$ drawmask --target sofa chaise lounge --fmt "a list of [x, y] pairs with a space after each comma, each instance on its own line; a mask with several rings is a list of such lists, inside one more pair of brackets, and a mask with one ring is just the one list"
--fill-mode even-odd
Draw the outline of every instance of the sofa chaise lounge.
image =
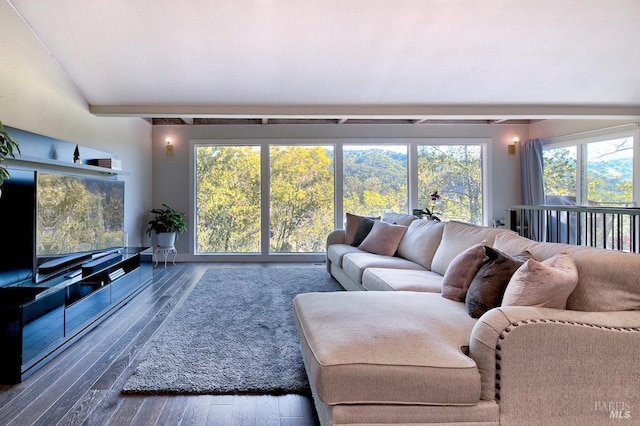
[[[506, 230], [453, 222], [420, 221], [408, 215], [389, 214], [377, 221], [405, 228], [396, 247], [358, 247], [351, 245], [354, 229], [332, 231], [327, 240], [327, 270], [348, 290], [370, 290], [301, 294], [294, 299], [294, 314], [299, 330], [303, 357], [321, 425], [524, 425], [611, 424], [612, 419], [627, 420], [630, 425], [640, 419], [640, 255], [594, 248], [531, 241]], [[500, 253], [515, 263], [497, 302], [477, 314], [469, 304], [471, 290], [478, 287], [478, 277], [490, 262], [489, 250]], [[464, 264], [464, 258], [479, 246], [485, 251], [480, 265]], [[533, 301], [524, 297], [525, 303], [511, 303], [533, 288]], [[568, 277], [575, 282], [568, 287], [554, 282]], [[558, 299], [555, 288], [564, 286], [565, 296]], [[573, 262], [563, 270], [557, 259]], [[450, 287], [465, 280], [466, 289]], [[539, 270], [552, 276], [536, 275]]]

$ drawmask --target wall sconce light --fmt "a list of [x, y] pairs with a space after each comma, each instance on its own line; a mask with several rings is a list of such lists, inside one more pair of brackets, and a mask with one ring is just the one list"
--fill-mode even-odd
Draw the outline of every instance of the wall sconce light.
[[174, 148], [172, 144], [171, 145], [172, 139], [169, 137], [168, 136], [165, 140], [166, 144], [166, 149], [165, 147], [166, 155], [171, 155], [173, 154], [173, 150]]
[[516, 145], [520, 140], [521, 139], [517, 136], [514, 136], [512, 140], [512, 143], [508, 145], [508, 154], [511, 155], [515, 155], [516, 149]]

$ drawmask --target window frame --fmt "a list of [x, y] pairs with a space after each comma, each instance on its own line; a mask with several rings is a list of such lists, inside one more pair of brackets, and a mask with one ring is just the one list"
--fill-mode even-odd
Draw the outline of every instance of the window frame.
[[491, 174], [490, 154], [491, 139], [486, 137], [468, 138], [460, 138], [239, 138], [189, 139], [189, 196], [190, 202], [189, 217], [190, 223], [195, 224], [196, 199], [195, 195], [196, 147], [209, 145], [242, 146], [259, 146], [261, 154], [261, 222], [262, 230], [261, 253], [244, 253], [196, 254], [195, 228], [191, 227], [189, 234], [192, 260], [206, 262], [296, 262], [302, 261], [324, 262], [326, 253], [270, 253], [268, 234], [270, 214], [269, 208], [270, 162], [269, 154], [271, 145], [332, 146], [334, 151], [334, 229], [343, 229], [345, 212], [343, 205], [343, 168], [344, 145], [367, 146], [376, 146], [402, 145], [407, 146], [407, 197], [408, 213], [418, 207], [418, 145], [481, 145], [482, 159], [483, 224], [487, 225], [492, 213], [492, 198], [489, 189]]
[[583, 183], [585, 176], [586, 165], [585, 150], [586, 146], [591, 143], [604, 142], [617, 139], [632, 138], [633, 153], [632, 160], [633, 167], [632, 186], [632, 203], [633, 207], [638, 207], [640, 199], [640, 184], [638, 180], [640, 176], [640, 131], [636, 125], [634, 129], [618, 131], [605, 129], [601, 131], [587, 132], [555, 138], [546, 139], [543, 144], [543, 151], [571, 147], [576, 147], [576, 187], [575, 189], [577, 206], [586, 206], [584, 198]]

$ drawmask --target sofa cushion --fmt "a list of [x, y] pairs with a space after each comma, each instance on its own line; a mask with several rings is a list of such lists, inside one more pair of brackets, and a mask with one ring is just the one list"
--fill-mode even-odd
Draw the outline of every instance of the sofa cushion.
[[342, 266], [346, 274], [358, 283], [362, 283], [362, 276], [365, 269], [373, 267], [399, 269], [427, 270], [423, 267], [415, 263], [399, 257], [387, 256], [364, 252], [348, 253], [343, 257]]
[[364, 271], [362, 279], [362, 285], [366, 290], [379, 291], [422, 291], [427, 292], [440, 293], [441, 289], [442, 276], [431, 271], [421, 270], [410, 270], [379, 268], [369, 268]]
[[474, 361], [464, 353], [475, 321], [466, 314], [463, 304], [445, 299], [434, 293], [396, 292], [339, 292], [333, 293], [309, 293], [296, 296], [294, 300], [294, 314], [300, 333], [306, 370], [320, 400], [328, 404], [407, 404], [430, 405], [473, 405], [478, 403], [480, 395], [480, 376]]
[[536, 260], [545, 260], [563, 251], [570, 252], [573, 256], [578, 272], [579, 279], [578, 284], [567, 300], [567, 309], [583, 311], [615, 311], [640, 310], [640, 255], [611, 250], [590, 247], [553, 243], [534, 242], [525, 238], [515, 235], [499, 235], [496, 239], [496, 247], [508, 253], [514, 253], [523, 248], [530, 251]]
[[484, 241], [470, 247], [455, 257], [449, 265], [444, 275], [442, 282], [442, 296], [449, 299], [456, 301], [464, 302], [469, 287], [473, 279], [485, 260]]
[[327, 257], [329, 261], [339, 267], [342, 267], [342, 261], [345, 254], [352, 253], [363, 252], [356, 247], [354, 247], [349, 244], [333, 244], [327, 247]]
[[402, 213], [388, 212], [382, 215], [382, 220], [389, 223], [401, 225], [405, 226], [409, 226], [412, 222], [418, 219], [418, 217], [410, 214]]
[[473, 318], [478, 318], [491, 309], [500, 306], [502, 301], [505, 290], [511, 278], [515, 272], [524, 262], [532, 257], [527, 251], [514, 257], [510, 256], [490, 247], [484, 246], [485, 253], [487, 259], [480, 268], [469, 286], [465, 300], [467, 311]]
[[411, 222], [407, 230], [398, 247], [397, 254], [401, 257], [419, 264], [431, 270], [431, 263], [434, 255], [440, 243], [445, 224], [444, 222], [439, 222], [431, 220], [416, 220]]
[[531, 259], [527, 260], [514, 274], [506, 288], [501, 306], [533, 306], [565, 309], [567, 300], [578, 282], [578, 273], [572, 255], [566, 251], [541, 262]]
[[371, 231], [358, 247], [361, 250], [382, 255], [391, 256], [395, 255], [399, 244], [407, 230], [407, 227], [402, 225], [397, 225], [378, 220], [374, 222]]
[[480, 226], [461, 222], [452, 221], [446, 222], [441, 242], [434, 256], [430, 269], [442, 275], [446, 273], [448, 266], [456, 256], [468, 248], [485, 240], [487, 245], [492, 246], [496, 235], [503, 233], [514, 233], [503, 228], [496, 228]]

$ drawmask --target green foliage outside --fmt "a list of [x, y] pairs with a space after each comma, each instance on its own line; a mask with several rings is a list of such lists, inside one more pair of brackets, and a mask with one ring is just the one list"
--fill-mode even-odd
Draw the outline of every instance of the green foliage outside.
[[[482, 224], [482, 148], [478, 145], [453, 146], [449, 145], [437, 146], [425, 146], [418, 147], [418, 203], [421, 208], [426, 207], [437, 215], [441, 220], [458, 220], [478, 224]], [[431, 199], [431, 194], [436, 190], [441, 198], [434, 206]]]
[[196, 187], [196, 221], [197, 225], [196, 250], [201, 253], [256, 253], [260, 252], [260, 213], [261, 209], [260, 162], [260, 151], [254, 147], [240, 146], [208, 146], [197, 148], [196, 169], [197, 180]]
[[[196, 222], [196, 248], [198, 253], [261, 253], [261, 154], [258, 146], [201, 146], [196, 149], [196, 195], [197, 199]], [[269, 248], [271, 253], [297, 253], [324, 252], [327, 234], [334, 228], [334, 153], [332, 147], [316, 146], [270, 146], [270, 180], [269, 185], [270, 235]], [[381, 147], [362, 147], [343, 150], [343, 211], [363, 215], [381, 215], [388, 211], [408, 212], [408, 186], [407, 153]], [[481, 147], [421, 147], [419, 162], [419, 185], [421, 205], [427, 206], [430, 194], [437, 190], [441, 196], [441, 203], [436, 210], [444, 219], [457, 219], [480, 223], [482, 219], [482, 186]]]
[[631, 148], [631, 138], [619, 140], [592, 143], [579, 146], [550, 149], [544, 151], [544, 182], [545, 194], [551, 203], [561, 200], [566, 204], [575, 204], [577, 195], [577, 149], [583, 149], [583, 156], [586, 160], [582, 177], [581, 199], [583, 205], [610, 206], [622, 207], [631, 205], [633, 201], [633, 152]]
[[324, 147], [288, 146], [271, 147], [270, 157], [271, 163], [270, 206], [270, 230], [271, 234], [270, 245], [271, 251], [280, 253], [323, 252], [327, 235], [333, 229], [334, 205], [333, 163]]
[[575, 201], [577, 180], [576, 170], [576, 147], [569, 147], [543, 151], [544, 171], [543, 179], [544, 181], [544, 190], [546, 195], [551, 196], [572, 197]]
[[343, 208], [345, 212], [359, 215], [378, 216], [390, 211], [401, 212], [407, 212], [407, 154], [377, 148], [375, 149], [345, 149], [343, 153], [344, 180], [343, 199]]

